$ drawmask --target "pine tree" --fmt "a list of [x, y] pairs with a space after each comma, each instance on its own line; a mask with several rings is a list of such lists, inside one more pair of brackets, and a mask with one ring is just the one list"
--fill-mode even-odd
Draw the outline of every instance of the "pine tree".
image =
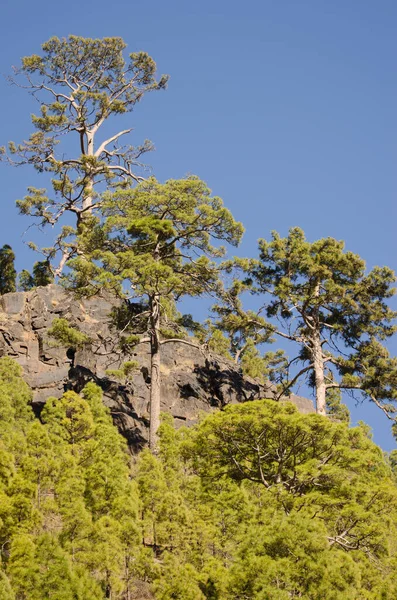
[[0, 571], [0, 597], [4, 600], [15, 600], [15, 595], [8, 577], [7, 576], [3, 571]]
[[130, 462], [123, 439], [115, 428], [97, 386], [90, 382], [79, 396], [71, 391], [43, 408], [42, 421], [34, 420], [30, 405], [30, 390], [22, 380], [20, 369], [11, 359], [0, 359], [0, 404], [2, 411], [0, 438], [0, 541], [2, 565], [0, 576], [1, 596], [8, 600], [37, 600], [50, 597], [60, 600], [86, 600], [152, 598], [208, 599], [217, 600], [296, 597], [355, 600], [394, 600], [397, 592], [397, 509], [397, 490], [392, 470], [395, 461], [393, 454], [388, 461], [371, 440], [368, 425], [348, 429], [346, 424], [314, 415], [300, 415], [293, 405], [284, 402], [256, 401], [227, 407], [224, 411], [208, 415], [195, 428], [174, 430], [171, 417], [166, 415], [159, 429], [158, 454], [146, 450]]
[[15, 259], [15, 255], [11, 247], [6, 244], [0, 250], [0, 295], [7, 293], [16, 291], [16, 271], [14, 265]]
[[55, 537], [45, 534], [33, 541], [32, 536], [22, 535], [16, 538], [12, 544], [9, 565], [9, 569], [13, 586], [16, 592], [16, 598], [23, 600], [41, 600], [45, 598], [52, 598], [56, 600], [100, 600], [105, 597], [101, 592], [99, 586], [82, 571], [78, 569], [74, 570], [70, 559], [62, 549]]
[[[216, 489], [222, 482], [237, 485], [246, 498], [248, 511], [243, 511], [242, 528], [235, 520], [233, 544], [228, 546], [229, 567], [224, 598], [287, 598], [291, 597], [324, 598], [392, 598], [397, 583], [392, 571], [397, 551], [392, 541], [396, 524], [395, 504], [397, 491], [381, 451], [368, 437], [364, 427], [350, 429], [344, 424], [331, 422], [318, 415], [300, 415], [292, 404], [269, 401], [256, 401], [241, 405], [229, 406], [223, 412], [210, 415], [194, 430], [185, 434], [184, 451], [195, 473], [200, 475], [206, 494], [199, 497], [202, 504], [212, 506], [216, 497]], [[224, 588], [221, 574], [219, 584]], [[237, 514], [242, 512], [240, 502]]]
[[[28, 140], [19, 144], [9, 142], [8, 149], [2, 148], [2, 156], [13, 165], [30, 164], [39, 172], [49, 172], [52, 178], [53, 197], [47, 198], [45, 189], [28, 188], [28, 195], [17, 203], [21, 212], [37, 219], [41, 225], [57, 223], [65, 213], [72, 213], [76, 220], [78, 231], [95, 208], [97, 201], [96, 186], [104, 179], [108, 185], [116, 183], [130, 184], [143, 178], [134, 172], [141, 155], [153, 148], [148, 140], [136, 147], [120, 143], [120, 138], [132, 132], [131, 128], [113, 133], [101, 143], [96, 143], [100, 130], [112, 117], [132, 111], [146, 93], [164, 88], [167, 82], [166, 75], [156, 79], [156, 64], [146, 52], [131, 53], [126, 61], [123, 55], [126, 45], [121, 38], [90, 39], [72, 35], [66, 38], [53, 37], [42, 45], [42, 54], [24, 57], [20, 68], [16, 69], [12, 81], [31, 92], [40, 103], [40, 114], [31, 116], [35, 131]], [[75, 252], [74, 228], [66, 224], [52, 247], [46, 250], [47, 258], [53, 260], [60, 250], [61, 256], [56, 274], [60, 273], [67, 260]], [[70, 156], [65, 155], [65, 147], [68, 152], [74, 140], [74, 153]], [[64, 146], [62, 142], [67, 139], [71, 141]], [[24, 84], [19, 84], [21, 76]]]
[[9, 357], [2, 357], [0, 360], [0, 431], [5, 432], [16, 422], [21, 425], [29, 423], [34, 420], [34, 415], [31, 404], [33, 393], [22, 377], [22, 370], [21, 366]]
[[59, 473], [61, 467], [59, 458], [56, 455], [56, 451], [46, 428], [44, 428], [40, 422], [36, 420], [26, 429], [26, 441], [27, 445], [26, 452], [21, 462], [21, 469], [25, 479], [36, 485], [36, 508], [40, 511], [43, 507], [43, 503], [53, 490], [55, 480]]
[[34, 598], [33, 594], [39, 585], [39, 571], [38, 566], [35, 560], [35, 545], [31, 536], [24, 534], [13, 539], [8, 568], [11, 578], [13, 588], [21, 599], [26, 600], [29, 598]]
[[[264, 345], [273, 342], [271, 325], [259, 313], [252, 310], [244, 310], [242, 298], [252, 287], [241, 279], [235, 279], [229, 287], [223, 289], [219, 295], [220, 301], [212, 306], [209, 322], [207, 343], [209, 348], [233, 359], [245, 375], [255, 378], [263, 383], [270, 380], [277, 385], [285, 378], [288, 362], [283, 350], [262, 352]], [[235, 261], [227, 261], [224, 265], [228, 271]], [[248, 261], [244, 261], [240, 259], [237, 263], [246, 265]]]
[[240, 259], [226, 266], [231, 270], [236, 266], [243, 272], [243, 284], [236, 282], [232, 288], [248, 290], [260, 298], [260, 308], [256, 311], [244, 311], [240, 299], [235, 300], [230, 292], [224, 293], [225, 304], [219, 308], [221, 326], [226, 327], [236, 313], [237, 325], [245, 331], [248, 325], [260, 335], [270, 338], [275, 336], [293, 343], [297, 349], [287, 365], [292, 374], [284, 379], [283, 392], [288, 392], [298, 381], [306, 381], [315, 390], [317, 413], [326, 415], [327, 398], [333, 390], [346, 390], [370, 399], [392, 419], [396, 409], [393, 404], [397, 399], [397, 359], [391, 357], [382, 342], [394, 334], [396, 313], [389, 308], [387, 301], [394, 293], [395, 275], [388, 267], [375, 267], [370, 273], [365, 273], [365, 263], [358, 255], [344, 251], [344, 243], [331, 238], [325, 238], [311, 243], [307, 241], [301, 228], [293, 228], [285, 239], [274, 232], [271, 241], [259, 240], [260, 259]]
[[130, 339], [132, 343], [149, 343], [151, 359], [150, 418], [150, 447], [155, 451], [157, 444], [157, 432], [160, 422], [160, 376], [161, 346], [170, 342], [193, 343], [169, 335], [169, 326], [162, 336], [162, 316], [170, 314], [169, 307], [186, 295], [197, 297], [216, 291], [219, 286], [219, 267], [213, 259], [224, 255], [224, 248], [213, 246], [212, 241], [221, 240], [237, 246], [242, 234], [242, 226], [235, 222], [231, 214], [224, 206], [220, 198], [210, 196], [210, 189], [195, 176], [184, 180], [171, 180], [162, 185], [152, 178], [134, 189], [121, 190], [104, 196], [101, 209], [106, 219], [79, 239], [84, 249], [84, 257], [76, 258], [71, 265], [74, 271], [68, 283], [82, 294], [92, 295], [104, 287], [122, 294], [122, 284], [129, 282], [128, 295], [142, 302], [143, 310], [139, 315], [141, 323], [145, 323], [147, 337], [140, 338], [136, 336]]
[[72, 453], [76, 456], [84, 455], [85, 447], [94, 436], [94, 421], [88, 405], [86, 401], [73, 391], [68, 391], [63, 395], [61, 399], [49, 398], [44, 407], [42, 413], [42, 419], [48, 426], [52, 434], [57, 436], [64, 440], [72, 449]]
[[34, 281], [33, 277], [28, 270], [24, 269], [19, 273], [18, 278], [18, 290], [26, 292], [29, 291], [34, 288]]
[[62, 457], [58, 476], [55, 482], [55, 492], [63, 525], [60, 537], [63, 547], [87, 573], [94, 573], [105, 596], [113, 595], [123, 597], [124, 592], [133, 586], [132, 580], [135, 573], [134, 564], [139, 553], [139, 545], [141, 538], [138, 516], [138, 506], [137, 491], [129, 476], [129, 464], [125, 441], [118, 432], [112, 421], [109, 411], [102, 402], [102, 392], [95, 384], [90, 383], [83, 389], [82, 397], [73, 392], [66, 392], [61, 399], [50, 399], [42, 412], [42, 417], [54, 445], [54, 453]]
[[19, 289], [23, 291], [28, 291], [32, 288], [42, 286], [46, 286], [54, 282], [54, 277], [49, 260], [41, 261], [35, 263], [33, 267], [33, 271], [31, 275], [27, 270], [23, 270], [19, 275]]

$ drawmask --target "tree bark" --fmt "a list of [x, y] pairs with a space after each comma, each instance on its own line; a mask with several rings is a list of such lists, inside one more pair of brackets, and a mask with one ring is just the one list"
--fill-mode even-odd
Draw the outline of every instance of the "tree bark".
[[316, 334], [311, 338], [312, 354], [312, 359], [314, 370], [316, 394], [316, 413], [322, 415], [326, 416], [326, 386], [324, 370], [324, 360], [320, 336]]
[[319, 308], [317, 303], [320, 293], [320, 285], [317, 281], [314, 291], [314, 297], [316, 300], [316, 304], [314, 314], [311, 315], [311, 319], [310, 328], [312, 329], [312, 333], [310, 337], [312, 360], [314, 370], [316, 394], [316, 412], [321, 415], [326, 416], [326, 387], [324, 367], [324, 356], [322, 348], [320, 329]]
[[82, 212], [80, 213], [80, 217], [82, 221], [89, 215], [92, 213], [93, 197], [94, 182], [94, 178], [90, 177], [85, 187], [84, 192], [84, 197], [82, 201]]
[[160, 299], [157, 293], [150, 300], [150, 318], [151, 324], [150, 339], [151, 361], [151, 375], [150, 398], [150, 416], [149, 439], [149, 447], [154, 454], [158, 451], [158, 431], [160, 424], [160, 409], [161, 393], [160, 389], [161, 379], [160, 371], [161, 363], [160, 342], [159, 338], [160, 332]]
[[[90, 175], [84, 189], [84, 196], [82, 202], [82, 207], [83, 211], [81, 215], [82, 220], [92, 212], [93, 196], [94, 181], [94, 177]], [[87, 146], [86, 155], [94, 158], [94, 134], [91, 132], [87, 132]]]

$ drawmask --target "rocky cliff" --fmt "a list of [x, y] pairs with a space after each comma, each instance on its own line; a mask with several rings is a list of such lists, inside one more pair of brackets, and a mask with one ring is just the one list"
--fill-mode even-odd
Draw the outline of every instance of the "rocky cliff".
[[[121, 384], [105, 373], [110, 369], [118, 369], [126, 359], [118, 350], [116, 333], [111, 326], [109, 314], [117, 302], [106, 294], [85, 300], [78, 300], [58, 286], [51, 285], [26, 292], [11, 293], [0, 297], [0, 355], [9, 355], [19, 362], [24, 370], [26, 380], [32, 388], [34, 409], [38, 413], [49, 396], [60, 397], [66, 388], [80, 391], [87, 381], [94, 380], [104, 391], [104, 401], [111, 411], [114, 419], [121, 432], [125, 435], [132, 449], [137, 449], [146, 443], [148, 429], [149, 407], [149, 344], [140, 344], [129, 358], [137, 361], [140, 367], [127, 384]], [[177, 424], [190, 424], [195, 423], [201, 411], [210, 411], [228, 404], [266, 397], [274, 398], [274, 391], [271, 384], [263, 385], [248, 377], [243, 377], [234, 363], [218, 356], [206, 354], [196, 348], [178, 343], [169, 343], [162, 347], [162, 410], [172, 414]], [[72, 348], [56, 346], [47, 333], [54, 319], [65, 318], [94, 341], [91, 345], [76, 351]], [[308, 400], [294, 395], [290, 398], [301, 412], [313, 412], [313, 404]]]

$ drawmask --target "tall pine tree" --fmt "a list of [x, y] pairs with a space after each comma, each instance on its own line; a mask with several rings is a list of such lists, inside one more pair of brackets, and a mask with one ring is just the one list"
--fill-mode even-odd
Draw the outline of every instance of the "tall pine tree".
[[14, 265], [15, 259], [15, 255], [11, 247], [6, 244], [0, 250], [0, 295], [7, 293], [16, 291], [16, 271]]
[[82, 235], [79, 240], [85, 256], [76, 258], [72, 263], [74, 272], [68, 279], [73, 288], [84, 294], [94, 294], [104, 287], [121, 294], [126, 281], [128, 297], [141, 301], [143, 309], [139, 314], [140, 321], [146, 336], [134, 339], [136, 343], [149, 343], [151, 359], [150, 408], [150, 446], [154, 451], [157, 446], [157, 432], [160, 422], [160, 377], [161, 347], [169, 342], [191, 343], [177, 338], [165, 330], [164, 318], [172, 305], [185, 296], [199, 297], [209, 293], [215, 293], [219, 286], [219, 266], [213, 259], [223, 256], [225, 251], [223, 247], [215, 246], [213, 242], [224, 241], [235, 246], [239, 243], [243, 230], [241, 224], [237, 223], [218, 197], [211, 197], [209, 188], [196, 176], [182, 180], [171, 180], [162, 185], [153, 178], [133, 189], [120, 190], [112, 194], [105, 194], [102, 201], [102, 210], [106, 220]]
[[237, 329], [254, 329], [256, 336], [280, 337], [296, 348], [287, 366], [294, 367], [289, 377], [284, 377], [283, 392], [289, 390], [299, 381], [306, 381], [315, 391], [317, 413], [326, 415], [327, 401], [334, 390], [346, 390], [371, 400], [393, 420], [396, 411], [397, 389], [397, 359], [390, 356], [384, 342], [397, 331], [394, 322], [397, 314], [387, 305], [394, 292], [395, 275], [388, 267], [376, 267], [366, 274], [365, 263], [358, 255], [344, 249], [344, 243], [328, 237], [309, 243], [301, 229], [293, 228], [285, 239], [274, 232], [271, 241], [259, 240], [259, 259], [238, 260], [227, 265], [231, 271], [235, 266], [242, 271], [243, 284], [237, 282], [232, 289], [250, 290], [259, 300], [257, 311], [244, 311], [241, 302], [229, 290], [224, 293], [224, 305], [218, 308], [219, 325], [227, 330], [236, 313]]
[[[46, 172], [51, 175], [53, 192], [48, 198], [45, 189], [28, 188], [28, 195], [17, 203], [21, 213], [32, 216], [42, 225], [59, 223], [66, 212], [73, 215], [78, 230], [96, 207], [98, 200], [97, 188], [104, 180], [107, 185], [118, 183], [129, 185], [142, 179], [136, 172], [141, 155], [154, 148], [148, 140], [137, 146], [125, 145], [121, 139], [131, 133], [132, 129], [113, 130], [107, 138], [97, 142], [102, 130], [115, 116], [131, 112], [147, 92], [164, 88], [168, 79], [165, 75], [156, 80], [156, 64], [146, 52], [134, 52], [124, 58], [125, 43], [120, 37], [93, 39], [70, 35], [67, 39], [53, 37], [42, 45], [42, 53], [24, 57], [21, 66], [15, 70], [13, 82], [30, 92], [39, 102], [40, 112], [31, 116], [35, 130], [27, 141], [17, 144], [10, 142], [7, 150], [2, 148], [1, 156], [13, 165], [31, 164], [39, 173]], [[75, 229], [66, 224], [52, 246], [44, 251], [52, 261], [57, 256], [60, 261], [55, 272], [59, 274], [70, 256], [75, 252]]]

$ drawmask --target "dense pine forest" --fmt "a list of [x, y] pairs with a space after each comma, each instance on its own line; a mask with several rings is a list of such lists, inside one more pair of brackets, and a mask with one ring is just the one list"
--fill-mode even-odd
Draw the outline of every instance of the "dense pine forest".
[[[132, 130], [113, 128], [118, 116], [124, 119], [148, 93], [165, 90], [169, 76], [157, 76], [155, 61], [144, 51], [126, 55], [122, 38], [91, 39], [71, 36], [43, 43], [41, 53], [25, 57], [11, 80], [36, 98], [40, 111], [32, 116], [34, 132], [22, 142], [1, 147], [0, 159], [11, 165], [32, 167], [52, 189], [31, 187], [18, 205], [19, 212], [52, 236], [52, 246], [29, 245], [39, 256], [32, 269], [16, 273], [14, 252], [9, 242], [0, 249], [0, 295], [58, 283], [78, 301], [106, 292], [119, 301], [108, 318], [117, 334], [118, 368], [109, 370], [108, 377], [123, 384], [140, 368], [133, 351], [144, 343], [150, 357], [149, 437], [147, 447], [135, 455], [113, 423], [99, 386], [90, 381], [79, 394], [70, 389], [60, 397], [48, 398], [39, 415], [32, 410], [32, 391], [24, 380], [22, 367], [8, 355], [0, 358], [0, 597], [5, 600], [144, 600], [280, 600], [298, 598], [317, 600], [394, 600], [397, 596], [397, 450], [387, 454], [372, 442], [370, 425], [350, 426], [345, 394], [376, 405], [396, 431], [397, 359], [389, 354], [388, 341], [396, 333], [396, 314], [390, 306], [396, 277], [388, 266], [367, 269], [365, 261], [331, 236], [310, 242], [301, 228], [293, 226], [285, 237], [275, 232], [260, 240], [256, 257], [232, 257], [245, 229], [199, 176], [161, 182], [148, 174], [141, 160], [154, 147], [147, 139], [135, 147], [126, 142]], [[162, 347], [172, 342], [224, 357], [240, 372], [258, 382], [271, 381], [275, 397], [228, 405], [202, 416], [194, 427], [175, 429], [171, 415], [162, 413]], [[93, 339], [63, 318], [54, 318], [49, 334], [52, 344], [75, 350], [92, 347]], [[300, 414], [287, 398], [301, 386], [315, 400], [315, 414]], [[204, 320], [184, 313], [184, 300], [193, 298], [211, 305]]]
[[80, 396], [69, 390], [61, 399], [49, 399], [38, 421], [30, 408], [30, 390], [21, 377], [21, 368], [8, 357], [0, 360], [1, 452], [0, 530], [2, 551], [1, 596], [4, 600], [53, 598], [58, 600], [141, 599], [239, 599], [254, 598], [395, 599], [397, 591], [396, 560], [397, 492], [392, 457], [388, 460], [371, 440], [366, 425], [352, 428], [317, 415], [299, 415], [291, 404], [263, 400], [230, 407], [206, 417], [197, 427], [176, 431], [167, 417], [160, 427], [159, 451], [156, 455], [146, 449], [133, 459], [101, 400], [101, 389], [89, 383]]

